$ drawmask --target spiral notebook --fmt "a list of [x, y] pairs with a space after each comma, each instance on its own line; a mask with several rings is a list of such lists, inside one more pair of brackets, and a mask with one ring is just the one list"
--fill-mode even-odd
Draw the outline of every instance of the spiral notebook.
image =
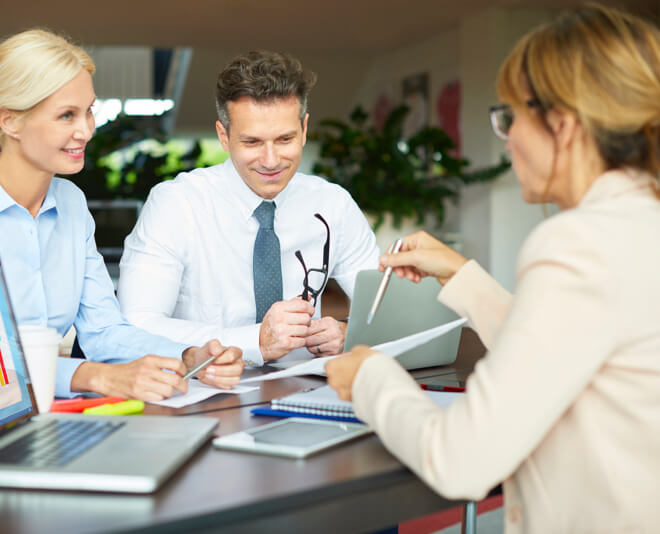
[[355, 414], [353, 410], [353, 404], [349, 401], [344, 401], [339, 398], [337, 394], [331, 387], [326, 385], [315, 389], [311, 391], [306, 391], [289, 395], [280, 399], [276, 399], [271, 402], [271, 409], [281, 411], [340, 417], [355, 418]]

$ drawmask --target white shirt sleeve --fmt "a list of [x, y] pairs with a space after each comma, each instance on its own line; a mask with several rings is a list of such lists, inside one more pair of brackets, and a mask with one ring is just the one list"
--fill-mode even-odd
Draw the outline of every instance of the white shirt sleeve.
[[335, 279], [350, 299], [353, 295], [355, 282], [358, 272], [368, 269], [377, 269], [380, 252], [376, 244], [375, 236], [363, 214], [348, 192], [342, 189], [341, 194], [345, 196], [342, 212], [343, 227], [336, 245], [336, 251], [331, 251], [331, 255], [336, 253], [340, 256], [329, 276]]
[[156, 333], [182, 343], [201, 345], [211, 339], [217, 339], [225, 346], [239, 346], [243, 351], [243, 357], [249, 365], [264, 365], [258, 343], [259, 323], [235, 328], [223, 328], [217, 324], [181, 319], [172, 317], [179, 296], [186, 263], [194, 261], [186, 236], [196, 232], [190, 204], [178, 193], [177, 188], [156, 186], [151, 192], [134, 229], [125, 241], [124, 251], [120, 264], [120, 277], [118, 287], [118, 295], [122, 311], [128, 320], [150, 332]]

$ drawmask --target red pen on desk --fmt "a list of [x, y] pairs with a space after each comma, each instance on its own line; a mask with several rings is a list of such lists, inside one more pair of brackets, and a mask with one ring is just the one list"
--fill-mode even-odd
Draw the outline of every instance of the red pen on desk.
[[420, 385], [422, 389], [432, 391], [456, 392], [465, 392], [465, 387], [443, 385], [427, 384], [421, 383]]
[[51, 405], [50, 412], [69, 413], [81, 412], [88, 408], [99, 406], [106, 404], [112, 404], [125, 401], [126, 399], [116, 396], [110, 397], [102, 397], [84, 398], [80, 397], [72, 399], [58, 400], [53, 401]]

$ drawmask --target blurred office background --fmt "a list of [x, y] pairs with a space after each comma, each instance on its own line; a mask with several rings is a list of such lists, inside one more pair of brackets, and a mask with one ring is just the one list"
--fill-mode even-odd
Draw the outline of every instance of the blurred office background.
[[[179, 169], [224, 159], [215, 137], [214, 87], [217, 74], [234, 55], [257, 47], [291, 52], [319, 77], [310, 99], [310, 130], [315, 130], [322, 118], [346, 119], [358, 104], [367, 112], [369, 123], [380, 127], [388, 112], [404, 101], [412, 108], [403, 130], [429, 125], [442, 127], [458, 144], [453, 153], [468, 158], [474, 167], [496, 164], [506, 146], [491, 133], [487, 108], [496, 102], [494, 86], [498, 65], [521, 35], [562, 8], [580, 4], [575, 0], [405, 0], [315, 2], [311, 1], [205, 0], [118, 0], [100, 3], [71, 0], [65, 3], [36, 0], [5, 5], [0, 22], [2, 36], [39, 25], [66, 34], [90, 51], [98, 65], [94, 83], [99, 100], [98, 125], [122, 112], [133, 117], [138, 139], [118, 143], [122, 148], [102, 161], [116, 181], [122, 160], [160, 150], [163, 159], [153, 166], [154, 182], [174, 174]], [[527, 206], [521, 201], [513, 172], [509, 171], [491, 182], [464, 188], [458, 207], [451, 207], [442, 226], [433, 232], [456, 240], [465, 255], [476, 258], [506, 287], [513, 288], [516, 253], [529, 230], [544, 216], [540, 206]], [[118, 223], [104, 211], [105, 197], [140, 197], [136, 192], [102, 194], [103, 178], [95, 177], [87, 192], [101, 227]], [[631, 0], [618, 4], [654, 20], [658, 18], [660, 0]], [[140, 202], [114, 204], [126, 232], [132, 227]], [[109, 261], [115, 261], [121, 250], [121, 238], [99, 236], [100, 245], [106, 245]], [[310, 142], [306, 148], [301, 170], [309, 172], [318, 156], [318, 143]], [[161, 131], [159, 141], [145, 141], [139, 132]]]

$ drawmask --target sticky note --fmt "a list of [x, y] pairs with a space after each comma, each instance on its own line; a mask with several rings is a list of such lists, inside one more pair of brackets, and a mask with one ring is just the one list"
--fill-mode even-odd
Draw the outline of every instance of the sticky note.
[[122, 402], [93, 407], [85, 409], [82, 413], [89, 415], [128, 415], [142, 413], [144, 409], [144, 402], [136, 400], [128, 400]]

